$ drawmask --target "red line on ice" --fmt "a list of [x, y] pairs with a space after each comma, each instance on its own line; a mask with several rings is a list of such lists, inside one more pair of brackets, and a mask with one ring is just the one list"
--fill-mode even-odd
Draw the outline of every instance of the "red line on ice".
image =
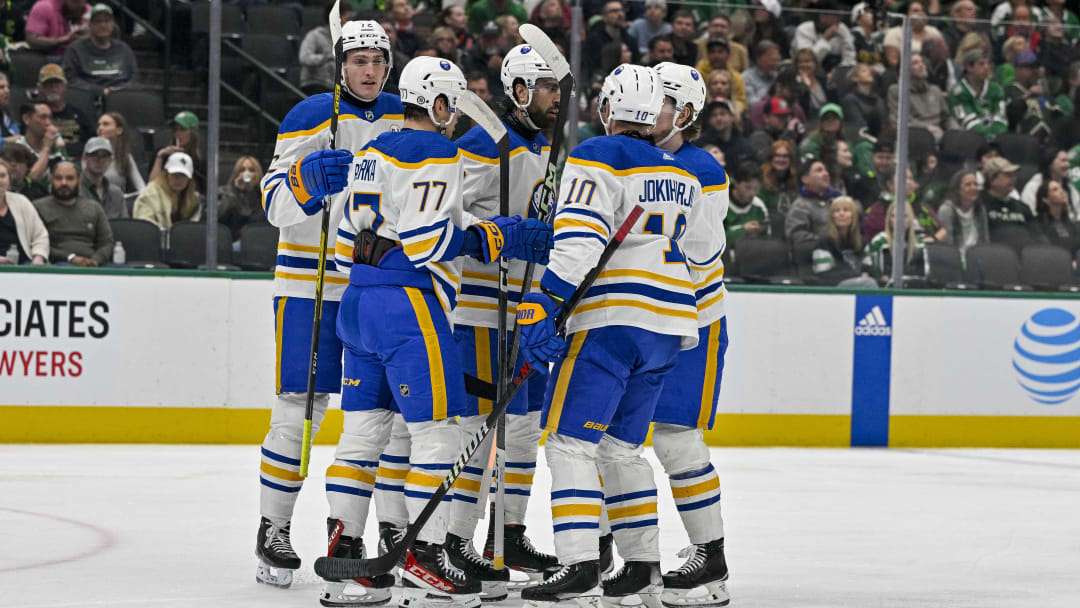
[[117, 542], [114, 536], [110, 531], [91, 524], [59, 516], [6, 507], [0, 507], [4, 511], [63, 522], [92, 531], [100, 537], [97, 545], [86, 551], [72, 556], [59, 558], [37, 563], [7, 568], [0, 568], [0, 573], [10, 572], [70, 563], [84, 559], [105, 551]]

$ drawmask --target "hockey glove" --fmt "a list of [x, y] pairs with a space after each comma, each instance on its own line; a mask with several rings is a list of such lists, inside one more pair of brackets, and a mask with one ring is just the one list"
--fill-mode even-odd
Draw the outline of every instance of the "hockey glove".
[[509, 231], [512, 235], [515, 226], [521, 223], [521, 218], [517, 216], [509, 217], [495, 216], [486, 220], [482, 220], [470, 226], [468, 230], [479, 236], [479, 251], [470, 246], [471, 239], [466, 241], [465, 252], [476, 257], [485, 263], [490, 263], [503, 254], [506, 244], [506, 235]]
[[319, 150], [308, 155], [291, 165], [289, 171], [289, 186], [298, 203], [306, 215], [314, 215], [321, 210], [322, 200], [325, 196], [338, 193], [345, 189], [348, 184], [349, 168], [353, 159], [353, 154], [346, 150]]
[[526, 218], [503, 233], [506, 244], [502, 256], [545, 265], [548, 264], [550, 251], [554, 244], [552, 226], [534, 218]]
[[544, 293], [528, 293], [517, 307], [516, 323], [521, 327], [521, 352], [524, 359], [533, 367], [542, 373], [547, 373], [547, 363], [557, 360], [566, 354], [568, 347], [565, 339], [558, 335], [555, 325], [555, 319], [559, 306], [552, 297]]

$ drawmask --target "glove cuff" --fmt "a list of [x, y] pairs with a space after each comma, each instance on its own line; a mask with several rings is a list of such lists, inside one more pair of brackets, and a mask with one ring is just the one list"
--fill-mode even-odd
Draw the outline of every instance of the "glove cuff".
[[479, 220], [478, 222], [471, 225], [470, 229], [477, 231], [479, 234], [483, 251], [483, 262], [489, 263], [498, 258], [502, 252], [505, 242], [503, 234], [500, 228], [494, 221], [488, 220]]
[[303, 182], [301, 167], [302, 159], [291, 164], [289, 170], [288, 184], [291, 191], [298, 202], [302, 205], [306, 204], [312, 197], [305, 186]]
[[546, 308], [542, 302], [522, 302], [517, 306], [516, 319], [517, 324], [522, 325], [532, 325], [540, 322], [548, 318], [548, 314]]
[[562, 302], [568, 301], [574, 292], [577, 286], [562, 279], [549, 268], [545, 272], [541, 280], [541, 289]]

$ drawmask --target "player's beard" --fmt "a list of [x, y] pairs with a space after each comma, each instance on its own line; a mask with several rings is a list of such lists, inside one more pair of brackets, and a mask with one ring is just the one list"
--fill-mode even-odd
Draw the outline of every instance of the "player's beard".
[[526, 110], [530, 119], [541, 131], [545, 131], [549, 129], [554, 125], [555, 117], [548, 115], [547, 111], [542, 111], [533, 104], [530, 104]]

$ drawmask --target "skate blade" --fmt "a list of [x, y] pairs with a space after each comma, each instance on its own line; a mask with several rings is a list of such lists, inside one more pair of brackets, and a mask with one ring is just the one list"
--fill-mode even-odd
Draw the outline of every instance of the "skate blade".
[[661, 595], [661, 602], [665, 608], [706, 608], [726, 606], [730, 604], [730, 597], [726, 587], [726, 581], [714, 581], [690, 590], [682, 590], [666, 589]]
[[482, 590], [479, 597], [482, 602], [495, 602], [507, 599], [508, 595], [508, 586], [506, 582], [498, 581], [482, 581]]
[[453, 595], [441, 593], [427, 589], [412, 587], [403, 587], [398, 602], [399, 608], [478, 608], [481, 604], [481, 600], [478, 594], [466, 594]]
[[260, 562], [257, 569], [256, 580], [259, 583], [278, 588], [289, 588], [293, 581], [293, 569], [277, 568], [269, 565], [264, 562]]
[[523, 588], [544, 582], [545, 578], [545, 572], [541, 571], [528, 571], [509, 568], [510, 576], [510, 580], [507, 584], [508, 591], [511, 593], [519, 593]]
[[634, 594], [622, 596], [602, 596], [603, 605], [607, 608], [662, 608], [661, 595], [661, 591], [659, 587], [655, 587], [655, 591], [648, 592], [644, 591]]
[[326, 582], [319, 600], [322, 606], [341, 608], [348, 608], [368, 606], [378, 606], [386, 604], [392, 599], [392, 588], [376, 589], [361, 585], [343, 582]]
[[582, 595], [554, 601], [526, 600], [525, 603], [526, 608], [603, 608], [603, 604], [600, 594], [595, 595]]

